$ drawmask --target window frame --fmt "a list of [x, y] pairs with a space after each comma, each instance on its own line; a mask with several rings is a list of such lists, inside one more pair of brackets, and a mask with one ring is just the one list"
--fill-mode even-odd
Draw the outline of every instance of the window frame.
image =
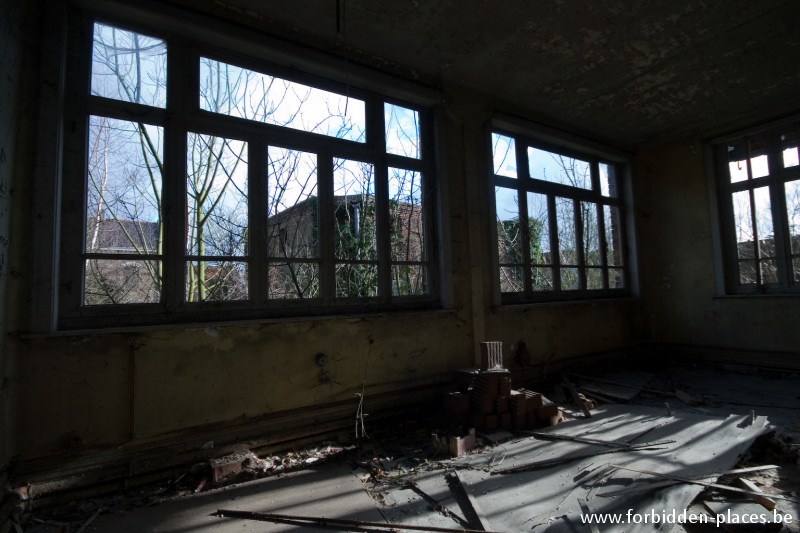
[[[290, 317], [439, 308], [442, 304], [438, 199], [435, 126], [437, 94], [393, 79], [395, 90], [386, 91], [386, 80], [371, 78], [352, 66], [360, 85], [350, 84], [351, 72], [332, 78], [330, 66], [319, 62], [315, 54], [300, 49], [297, 56], [262, 45], [248, 54], [232, 51], [230, 32], [222, 46], [217, 38], [224, 30], [191, 33], [168, 16], [159, 19], [126, 7], [127, 15], [105, 11], [74, 9], [69, 11], [63, 140], [60, 212], [56, 219], [60, 241], [56, 330]], [[317, 195], [319, 200], [319, 283], [323, 287], [316, 299], [269, 299], [266, 278], [268, 260], [265, 239], [251, 238], [247, 258], [249, 273], [249, 299], [242, 301], [186, 302], [184, 270], [189, 259], [184, 234], [186, 199], [186, 136], [188, 132], [238, 139], [248, 143], [248, 227], [253, 232], [266, 231], [267, 148], [272, 147], [311, 152], [317, 156]], [[91, 114], [163, 127], [162, 215], [164, 228], [162, 297], [158, 303], [83, 305], [83, 285], [86, 161], [88, 118]], [[202, 56], [364, 101], [366, 138], [364, 143], [203, 111], [198, 100], [200, 61]], [[373, 263], [380, 274], [376, 298], [338, 298], [335, 293], [333, 229], [324, 225], [334, 219], [333, 161], [338, 158], [367, 162], [374, 167], [377, 255]], [[92, 31], [95, 21], [161, 39], [167, 44], [167, 105], [163, 109], [89, 94], [92, 53]], [[392, 294], [391, 266], [404, 263], [391, 258], [388, 174], [391, 168], [409, 169], [422, 175], [423, 254], [420, 260], [406, 261], [427, 268], [426, 294], [406, 296]], [[420, 145], [418, 158], [388, 153], [385, 143], [384, 106], [390, 103], [418, 112]]]
[[[800, 164], [784, 168], [782, 152], [788, 147], [781, 139], [782, 134], [790, 133], [794, 135], [794, 148], [800, 151], [800, 116], [795, 116], [742, 130], [709, 140], [709, 147], [714, 189], [712, 210], [716, 215], [715, 247], [717, 260], [717, 291], [719, 295], [740, 296], [771, 295], [800, 295], [800, 267], [793, 268], [793, 260], [800, 264], [800, 253], [792, 253], [792, 247], [785, 187], [787, 183], [797, 181], [800, 185]], [[755, 192], [762, 187], [767, 189], [772, 228], [776, 282], [764, 282], [762, 270], [757, 266], [762, 260], [761, 247], [754, 244], [759, 240]], [[741, 259], [739, 252], [744, 243], [737, 243], [736, 217], [733, 196], [743, 192], [747, 193], [751, 220], [748, 222], [755, 237], [752, 242], [753, 254], [752, 259]], [[749, 161], [743, 168], [747, 175], [743, 180], [732, 181], [729, 167], [729, 152], [735, 152], [738, 146], [744, 150], [744, 161]], [[767, 175], [754, 178], [752, 160], [765, 155], [769, 171]], [[753, 262], [754, 283], [742, 283], [739, 262]], [[750, 142], [763, 144], [763, 148], [752, 151]]]
[[[484, 137], [487, 141], [490, 212], [492, 216], [490, 238], [494, 266], [493, 283], [496, 305], [504, 305], [608, 299], [631, 297], [638, 293], [635, 258], [634, 232], [631, 203], [631, 154], [624, 150], [609, 147], [597, 142], [553, 128], [528, 122], [516, 117], [499, 114], [488, 124]], [[551, 253], [552, 290], [534, 290], [530, 257], [530, 245], [527, 224], [521, 223], [524, 286], [522, 291], [504, 292], [501, 285], [501, 269], [504, 265], [500, 258], [496, 192], [498, 187], [513, 190], [517, 195], [519, 220], [527, 221], [527, 195], [531, 193], [544, 195], [547, 199], [548, 213], [555, 213], [556, 198], [564, 198], [573, 201], [577, 265], [562, 265], [558, 248], [558, 232], [556, 216], [548, 216], [548, 235]], [[588, 163], [590, 167], [591, 189], [586, 189], [530, 177], [528, 147]], [[582, 222], [578, 212], [581, 202], [590, 202], [600, 209], [597, 220], [599, 246], [602, 248], [600, 265], [588, 265], [583, 249]], [[516, 160], [516, 177], [495, 174], [492, 134], [502, 135], [514, 139]], [[603, 206], [611, 206], [617, 209], [620, 265], [608, 265], [608, 247], [605, 236]], [[613, 166], [616, 183], [616, 196], [604, 196], [601, 191], [599, 169], [600, 164]], [[577, 267], [580, 286], [575, 289], [561, 288], [560, 269]], [[587, 268], [596, 268], [602, 271], [603, 289], [587, 289]], [[613, 267], [623, 270], [623, 287], [612, 287], [609, 276]]]

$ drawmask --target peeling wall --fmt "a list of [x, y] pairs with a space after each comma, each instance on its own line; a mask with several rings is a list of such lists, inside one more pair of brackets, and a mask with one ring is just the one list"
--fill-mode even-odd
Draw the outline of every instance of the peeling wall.
[[638, 203], [638, 229], [644, 252], [641, 257], [644, 287], [646, 292], [650, 337], [652, 341], [723, 348], [732, 351], [777, 352], [796, 358], [794, 365], [799, 364], [800, 329], [797, 325], [800, 296], [775, 296], [741, 297], [715, 295], [715, 267], [712, 246], [712, 225], [717, 223], [710, 217], [708, 180], [713, 178], [706, 175], [701, 142], [694, 139], [640, 149], [638, 158], [636, 187]]

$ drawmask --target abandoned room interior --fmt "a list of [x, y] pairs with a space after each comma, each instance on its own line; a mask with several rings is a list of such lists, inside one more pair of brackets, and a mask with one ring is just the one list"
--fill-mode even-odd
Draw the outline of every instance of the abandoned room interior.
[[[669, 2], [278, 0], [3, 0], [0, 19], [0, 360], [0, 531], [255, 531], [404, 530], [402, 524], [423, 531], [666, 531], [690, 526], [669, 513], [711, 517], [715, 529], [764, 514], [753, 526], [800, 531], [800, 152], [800, 3], [792, 0]], [[622, 523], [589, 524], [581, 519], [622, 513]]]

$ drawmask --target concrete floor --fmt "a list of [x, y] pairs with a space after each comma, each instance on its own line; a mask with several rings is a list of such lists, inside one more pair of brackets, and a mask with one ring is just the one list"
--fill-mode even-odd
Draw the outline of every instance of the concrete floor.
[[[158, 532], [163, 533], [332, 531], [321, 526], [264, 522], [215, 516], [218, 508], [455, 529], [477, 528], [475, 506], [488, 529], [496, 531], [591, 531], [580, 522], [581, 500], [589, 511], [603, 513], [685, 510], [703, 512], [701, 500], [710, 501], [710, 506], [737, 505], [736, 509], [753, 509], [743, 495], [711, 492], [701, 485], [679, 484], [651, 491], [607, 498], [604, 493], [643, 485], [656, 480], [651, 476], [627, 470], [609, 470], [611, 464], [687, 477], [723, 472], [737, 465], [756, 466], [779, 461], [780, 457], [750, 450], [755, 439], [775, 426], [779, 437], [800, 440], [800, 377], [684, 366], [651, 376], [646, 388], [664, 390], [682, 389], [701, 402], [694, 407], [658, 394], [640, 393], [627, 403], [600, 405], [588, 420], [576, 413], [571, 420], [547, 429], [550, 433], [617, 442], [652, 442], [675, 441], [646, 450], [602, 454], [534, 470], [502, 475], [496, 471], [577, 453], [609, 450], [605, 447], [578, 442], [541, 440], [525, 434], [508, 435], [508, 440], [485, 445], [460, 459], [391, 457], [377, 444], [372, 452], [382, 469], [380, 477], [362, 462], [332, 461], [298, 471], [178, 498], [154, 506], [101, 515], [86, 528], [85, 532]], [[778, 511], [795, 519], [783, 531], [800, 532], [800, 466], [784, 460], [779, 469], [747, 475], [765, 491], [787, 499], [777, 499]], [[602, 525], [600, 531], [653, 531], [652, 524], [627, 524], [615, 526]], [[472, 494], [472, 504], [458, 488], [460, 484]], [[729, 484], [732, 480], [724, 477], [720, 483]], [[457, 470], [458, 482], [451, 476]]]

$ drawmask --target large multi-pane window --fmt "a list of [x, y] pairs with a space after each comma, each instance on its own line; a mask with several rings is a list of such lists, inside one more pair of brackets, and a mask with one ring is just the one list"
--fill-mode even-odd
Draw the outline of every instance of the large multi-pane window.
[[60, 315], [63, 327], [103, 324], [106, 317], [127, 316], [130, 323], [387, 309], [435, 305], [438, 300], [433, 232], [433, 177], [430, 110], [368, 91], [312, 78], [245, 56], [241, 57], [164, 33], [95, 21], [74, 24], [69, 73], [63, 188]]
[[798, 154], [798, 137], [800, 133], [800, 122], [791, 122], [769, 129], [763, 129], [715, 143], [715, 148], [723, 245], [725, 290], [731, 294], [783, 293], [800, 291], [800, 158]]
[[491, 157], [493, 172], [498, 283], [504, 303], [590, 298], [629, 294], [628, 268], [626, 263], [621, 164], [589, 154], [552, 146], [521, 135], [496, 130], [491, 133]]

